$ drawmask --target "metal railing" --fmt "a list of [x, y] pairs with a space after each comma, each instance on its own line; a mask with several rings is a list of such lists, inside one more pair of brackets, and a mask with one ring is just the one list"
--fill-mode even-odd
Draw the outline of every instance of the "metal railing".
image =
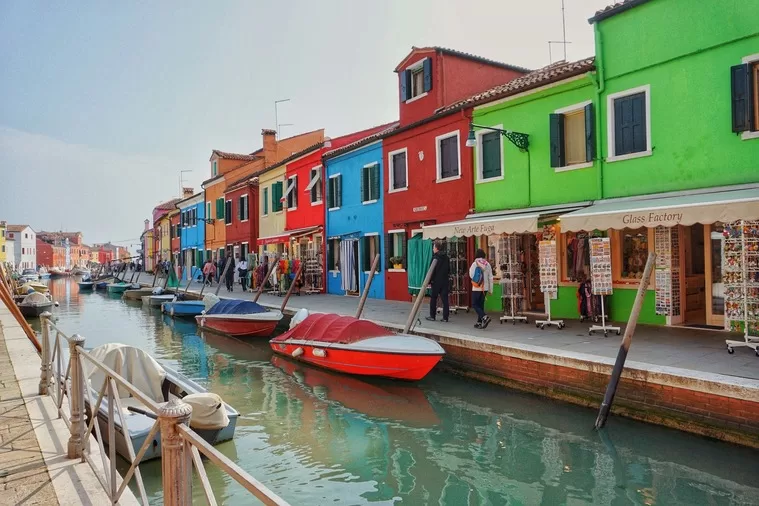
[[[140, 462], [160, 430], [163, 502], [167, 506], [192, 505], [192, 472], [197, 472], [208, 505], [217, 504], [200, 455], [205, 456], [264, 504], [276, 506], [287, 506], [287, 503], [200, 437], [189, 426], [193, 408], [180, 399], [172, 398], [167, 403], [159, 405], [114, 371], [84, 350], [85, 338], [77, 334], [66, 336], [51, 320], [51, 314], [47, 312], [41, 315], [42, 333], [42, 361], [39, 388], [39, 395], [50, 395], [56, 403], [58, 417], [64, 420], [70, 431], [66, 455], [71, 459], [78, 459], [89, 464], [112, 504], [117, 504], [131, 480], [135, 480], [142, 504], [149, 505], [139, 466]], [[126, 391], [143, 404], [146, 412], [152, 413], [155, 420], [144, 443], [136, 452], [131, 440], [119, 393], [119, 388]], [[123, 477], [116, 471], [116, 415], [121, 425], [121, 431], [125, 439], [130, 466]], [[108, 456], [107, 460], [98, 414], [104, 399], [107, 403]], [[93, 389], [87, 378], [97, 369], [105, 378], [94, 403]], [[97, 465], [88, 436], [94, 429], [103, 468]], [[86, 424], [85, 397], [89, 406], [90, 420]], [[69, 349], [68, 359], [64, 358], [64, 341]], [[68, 411], [64, 406], [64, 397], [68, 398]], [[51, 331], [56, 335], [51, 344]]]

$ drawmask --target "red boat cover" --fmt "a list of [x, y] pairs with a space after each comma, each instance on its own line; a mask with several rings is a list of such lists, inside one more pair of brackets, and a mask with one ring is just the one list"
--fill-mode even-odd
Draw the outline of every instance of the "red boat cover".
[[353, 317], [334, 314], [314, 314], [309, 316], [293, 329], [273, 339], [274, 342], [281, 342], [290, 339], [311, 340], [329, 343], [349, 344], [369, 338], [391, 335], [391, 332], [376, 324], [366, 320], [360, 320]]

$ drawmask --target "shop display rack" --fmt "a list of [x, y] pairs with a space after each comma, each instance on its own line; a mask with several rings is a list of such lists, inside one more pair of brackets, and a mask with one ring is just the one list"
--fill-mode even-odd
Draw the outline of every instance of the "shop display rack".
[[607, 337], [609, 331], [614, 331], [618, 336], [622, 332], [620, 327], [606, 325], [606, 317], [604, 303], [604, 296], [613, 294], [612, 281], [610, 238], [593, 238], [589, 240], [590, 251], [591, 286], [593, 295], [600, 295], [601, 321], [601, 325], [591, 325], [589, 329], [589, 335], [591, 335], [596, 331], [603, 331], [605, 337]]
[[726, 344], [728, 353], [733, 354], [735, 347], [750, 347], [759, 357], [759, 221], [743, 220], [724, 226], [723, 279], [725, 290], [725, 318], [729, 330], [742, 331], [744, 339], [740, 341], [727, 339]]
[[564, 320], [552, 320], [551, 315], [550, 302], [552, 295], [557, 293], [558, 287], [558, 274], [556, 240], [544, 240], [539, 242], [539, 263], [540, 285], [540, 291], [543, 292], [546, 316], [546, 320], [535, 320], [536, 328], [544, 329], [546, 325], [555, 325], [561, 330], [565, 325]]
[[501, 323], [511, 320], [514, 325], [518, 320], [527, 323], [527, 317], [523, 315], [524, 292], [525, 288], [524, 281], [524, 273], [519, 246], [522, 238], [513, 234], [499, 238], [499, 265], [501, 269], [501, 278], [500, 283], [502, 291], [502, 315], [499, 319]]

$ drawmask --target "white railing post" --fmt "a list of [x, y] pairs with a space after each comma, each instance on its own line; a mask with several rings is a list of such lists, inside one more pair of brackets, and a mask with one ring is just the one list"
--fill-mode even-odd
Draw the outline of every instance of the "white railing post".
[[193, 408], [179, 399], [171, 399], [168, 403], [161, 407], [158, 413], [158, 418], [160, 423], [163, 497], [163, 505], [168, 506], [188, 506], [192, 504], [192, 454], [186, 447], [181, 434], [176, 427], [180, 424], [189, 424]]
[[41, 356], [40, 379], [38, 390], [38, 395], [47, 395], [50, 376], [50, 342], [49, 344], [50, 325], [49, 320], [52, 315], [50, 312], [46, 311], [40, 315], [42, 331], [42, 345]]
[[69, 402], [70, 404], [70, 437], [68, 442], [67, 453], [68, 458], [72, 459], [77, 458], [82, 458], [83, 444], [82, 436], [83, 432], [84, 385], [85, 383], [81, 366], [80, 356], [77, 348], [84, 346], [85, 338], [75, 333], [69, 340], [69, 346], [70, 354], [69, 359], [71, 378], [71, 385]]

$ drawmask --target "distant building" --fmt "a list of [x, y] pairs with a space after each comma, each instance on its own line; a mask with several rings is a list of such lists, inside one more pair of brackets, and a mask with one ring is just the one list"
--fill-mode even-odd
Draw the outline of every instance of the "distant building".
[[18, 269], [36, 269], [37, 262], [36, 259], [36, 234], [30, 226], [26, 225], [8, 225], [7, 230], [6, 245], [8, 241], [14, 243], [14, 266]]
[[6, 233], [7, 223], [4, 221], [0, 221], [0, 264], [7, 262], [6, 249], [6, 236], [5, 238]]

